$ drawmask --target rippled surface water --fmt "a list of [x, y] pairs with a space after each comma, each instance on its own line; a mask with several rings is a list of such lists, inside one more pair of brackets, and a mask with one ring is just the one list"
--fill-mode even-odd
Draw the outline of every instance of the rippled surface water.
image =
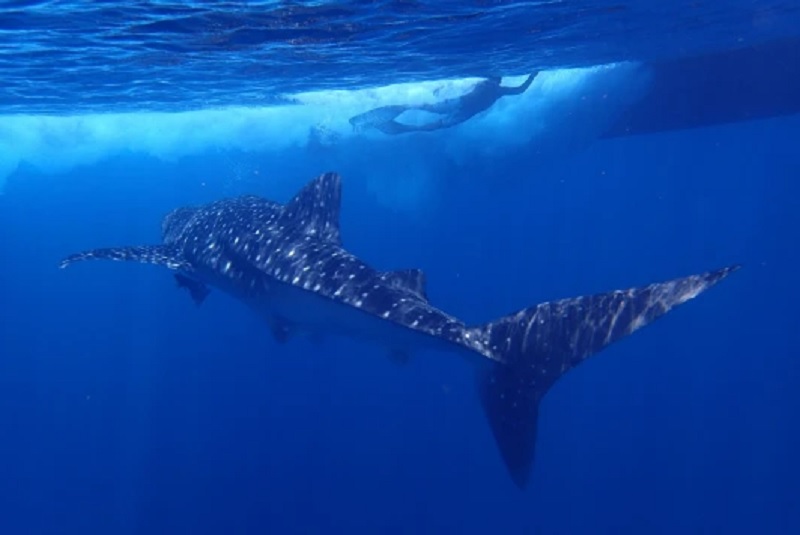
[[521, 74], [536, 69], [591, 65], [622, 60], [657, 60], [750, 45], [800, 33], [800, 3], [793, 1], [727, 1], [677, 0], [672, 2], [595, 0], [565, 1], [390, 1], [287, 2], [69, 1], [36, 2], [12, 1], [0, 3], [0, 113], [71, 113], [80, 111], [169, 110], [230, 105], [259, 105], [283, 102], [282, 96], [302, 91], [383, 85], [396, 82], [496, 74]]

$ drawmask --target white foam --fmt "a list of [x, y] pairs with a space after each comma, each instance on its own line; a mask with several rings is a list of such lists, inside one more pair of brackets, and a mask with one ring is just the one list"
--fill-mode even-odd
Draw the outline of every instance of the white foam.
[[[456, 127], [434, 132], [392, 137], [376, 132], [355, 133], [348, 121], [350, 117], [378, 106], [393, 104], [416, 104], [444, 99], [468, 92], [478, 79], [443, 80], [348, 91], [321, 91], [294, 95], [299, 105], [252, 108], [232, 108], [170, 113], [140, 113], [52, 116], [13, 115], [4, 117], [0, 125], [0, 188], [22, 161], [46, 172], [65, 171], [76, 165], [97, 163], [123, 152], [141, 153], [165, 160], [172, 160], [210, 150], [267, 151], [277, 153], [300, 150], [314, 151], [320, 147], [309, 145], [310, 131], [316, 127], [321, 135], [317, 139], [342, 160], [363, 156], [366, 145], [377, 155], [383, 154], [391, 157], [375, 159], [375, 175], [402, 173], [405, 165], [411, 173], [426, 168], [422, 158], [429, 158], [432, 152], [449, 156], [454, 162], [463, 163], [475, 158], [497, 157], [507, 151], [527, 146], [540, 153], [585, 141], [599, 134], [612, 118], [641, 94], [645, 77], [642, 69], [634, 64], [626, 63], [588, 68], [542, 72], [524, 94], [501, 99], [488, 111]], [[411, 191], [391, 194], [415, 198], [425, 194], [418, 181], [408, 181]], [[516, 85], [524, 81], [525, 75], [504, 79], [504, 85]]]

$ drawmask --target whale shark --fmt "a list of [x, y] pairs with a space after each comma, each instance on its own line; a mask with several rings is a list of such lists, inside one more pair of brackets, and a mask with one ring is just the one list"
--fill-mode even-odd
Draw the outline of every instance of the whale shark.
[[64, 257], [59, 266], [63, 268], [80, 261], [99, 259], [157, 264], [173, 271], [177, 282], [199, 306], [214, 289], [232, 295], [262, 317], [275, 339], [284, 344], [295, 336], [345, 335], [373, 342], [397, 362], [406, 362], [411, 355], [429, 349], [459, 355], [475, 366], [480, 401], [504, 462], [514, 483], [522, 489], [530, 479], [535, 451], [538, 409], [542, 398], [561, 376], [591, 356], [707, 290], [739, 268], [732, 266], [634, 288], [540, 303], [482, 324], [469, 325], [435, 306], [427, 298], [425, 274], [419, 269], [379, 271], [343, 247], [340, 232], [341, 179], [337, 173], [325, 173], [308, 183], [285, 205], [254, 195], [219, 200], [200, 206], [179, 207], [165, 215], [161, 224], [162, 244], [93, 249]]

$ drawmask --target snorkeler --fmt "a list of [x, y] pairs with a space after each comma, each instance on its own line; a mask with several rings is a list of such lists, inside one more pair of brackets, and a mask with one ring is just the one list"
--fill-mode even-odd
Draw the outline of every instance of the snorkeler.
[[[467, 120], [492, 106], [499, 98], [509, 95], [517, 95], [526, 91], [537, 75], [538, 71], [529, 75], [527, 79], [518, 87], [509, 87], [501, 86], [501, 77], [492, 77], [477, 83], [470, 92], [458, 97], [431, 104], [415, 105], [393, 105], [380, 107], [355, 116], [348, 120], [356, 131], [369, 127], [374, 128], [386, 134], [392, 135], [410, 132], [429, 131], [451, 127]], [[411, 125], [398, 122], [396, 118], [407, 110], [421, 110], [443, 116], [431, 122], [419, 125]]]

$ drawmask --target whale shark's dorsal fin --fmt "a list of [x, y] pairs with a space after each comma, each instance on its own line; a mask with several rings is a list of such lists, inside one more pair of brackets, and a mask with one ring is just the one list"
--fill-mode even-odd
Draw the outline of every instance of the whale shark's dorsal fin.
[[286, 226], [294, 228], [298, 231], [337, 244], [341, 244], [339, 225], [341, 197], [341, 183], [340, 176], [335, 173], [324, 173], [304, 186], [284, 207], [278, 222]]
[[423, 300], [427, 301], [426, 286], [426, 278], [424, 272], [418, 269], [407, 269], [385, 272], [380, 275], [380, 279], [397, 289], [401, 289], [412, 293]]

